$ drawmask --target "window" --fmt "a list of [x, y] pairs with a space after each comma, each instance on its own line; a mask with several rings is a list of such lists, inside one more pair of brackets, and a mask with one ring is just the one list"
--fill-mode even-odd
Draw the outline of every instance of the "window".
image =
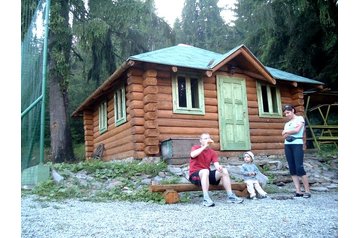
[[282, 117], [280, 95], [279, 89], [275, 86], [258, 82], [257, 83], [257, 91], [258, 99], [259, 111], [259, 115], [263, 117], [278, 117], [276, 118]]
[[190, 74], [177, 74], [173, 79], [173, 86], [172, 84], [173, 91], [173, 108], [175, 113], [192, 114], [199, 114], [204, 115], [205, 113], [204, 96], [203, 81], [198, 75]]
[[107, 131], [107, 102], [105, 101], [101, 103], [99, 107], [99, 130], [100, 134], [105, 133], [103, 132]]
[[124, 85], [122, 85], [115, 91], [114, 96], [114, 107], [115, 121], [115, 125], [118, 126], [122, 124], [126, 121], [126, 116], [125, 97], [125, 90]]

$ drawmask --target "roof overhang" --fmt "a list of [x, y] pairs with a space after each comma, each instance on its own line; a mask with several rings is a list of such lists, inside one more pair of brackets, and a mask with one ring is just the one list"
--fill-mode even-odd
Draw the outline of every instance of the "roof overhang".
[[71, 115], [72, 117], [76, 117], [81, 116], [81, 112], [98, 98], [110, 88], [116, 79], [117, 79], [130, 67], [134, 65], [134, 61], [128, 60], [123, 63], [110, 77], [85, 100]]
[[225, 65], [232, 61], [236, 61], [238, 65], [242, 68], [241, 72], [248, 75], [256, 78], [262, 80], [266, 81], [274, 85], [276, 84], [276, 80], [272, 76], [266, 68], [252, 53], [245, 45], [240, 45], [232, 50], [225, 54], [212, 65], [212, 71], [214, 72], [218, 70]]

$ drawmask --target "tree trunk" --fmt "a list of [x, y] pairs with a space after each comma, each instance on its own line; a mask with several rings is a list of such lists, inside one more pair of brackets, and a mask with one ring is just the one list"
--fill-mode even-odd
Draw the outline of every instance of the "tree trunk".
[[49, 100], [50, 122], [51, 144], [51, 158], [52, 162], [57, 163], [75, 161], [73, 150], [71, 134], [69, 122], [68, 104], [67, 83], [69, 72], [69, 63], [71, 44], [71, 35], [68, 21], [69, 7], [68, 0], [58, 0], [51, 7], [51, 21], [49, 35], [49, 75], [48, 79], [49, 83]]
[[67, 109], [68, 108], [67, 97], [67, 91], [62, 91], [59, 81], [62, 79], [57, 77], [52, 77], [49, 83], [49, 95], [50, 121], [51, 143], [51, 159], [54, 163], [58, 163], [70, 161], [74, 161], [74, 156], [73, 151], [71, 134]]

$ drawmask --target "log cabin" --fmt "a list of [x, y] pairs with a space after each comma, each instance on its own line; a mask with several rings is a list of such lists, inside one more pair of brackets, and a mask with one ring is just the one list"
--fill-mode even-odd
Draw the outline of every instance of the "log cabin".
[[[281, 134], [285, 121], [282, 111], [282, 105], [289, 103], [296, 107], [298, 114], [304, 114], [304, 90], [324, 88], [322, 82], [307, 78], [263, 65], [245, 45], [241, 45], [224, 54], [218, 53], [188, 45], [180, 44], [174, 46], [132, 56], [119, 66], [113, 74], [98, 88], [72, 113], [72, 117], [82, 117], [84, 126], [85, 148], [86, 157], [91, 158], [97, 147], [104, 144], [102, 159], [106, 161], [130, 158], [139, 159], [162, 156], [161, 146], [165, 141], [178, 139], [199, 141], [200, 133], [209, 132], [215, 142], [213, 147], [220, 157], [236, 157], [244, 151], [251, 150], [257, 155], [284, 155], [284, 141]], [[190, 151], [183, 151], [188, 158]]]

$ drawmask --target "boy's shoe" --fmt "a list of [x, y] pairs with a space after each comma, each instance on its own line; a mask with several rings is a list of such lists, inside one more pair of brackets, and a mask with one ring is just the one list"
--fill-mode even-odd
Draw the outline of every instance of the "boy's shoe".
[[304, 193], [303, 196], [303, 198], [310, 198], [311, 196], [311, 194], [309, 193]]
[[202, 203], [204, 205], [202, 206], [211, 207], [215, 206], [215, 204], [210, 198], [208, 199], [204, 199]]
[[260, 197], [258, 198], [262, 199], [267, 198], [267, 195], [260, 195]]
[[234, 195], [230, 195], [227, 199], [227, 202], [230, 203], [242, 203], [244, 200], [241, 198], [240, 198], [233, 194]]

